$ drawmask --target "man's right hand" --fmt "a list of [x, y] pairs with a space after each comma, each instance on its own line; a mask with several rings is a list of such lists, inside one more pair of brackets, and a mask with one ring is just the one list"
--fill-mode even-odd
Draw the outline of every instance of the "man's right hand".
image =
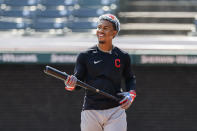
[[69, 75], [65, 81], [64, 80], [65, 85], [65, 89], [69, 91], [73, 91], [74, 90], [76, 85], [77, 79], [74, 75]]

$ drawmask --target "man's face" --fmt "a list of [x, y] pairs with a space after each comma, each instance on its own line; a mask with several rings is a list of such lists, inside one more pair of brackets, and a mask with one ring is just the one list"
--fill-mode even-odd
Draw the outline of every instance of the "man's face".
[[101, 20], [98, 24], [96, 33], [99, 43], [103, 44], [104, 43], [112, 41], [112, 40], [115, 36], [117, 32], [118, 31], [114, 30], [113, 25], [112, 23], [106, 20]]

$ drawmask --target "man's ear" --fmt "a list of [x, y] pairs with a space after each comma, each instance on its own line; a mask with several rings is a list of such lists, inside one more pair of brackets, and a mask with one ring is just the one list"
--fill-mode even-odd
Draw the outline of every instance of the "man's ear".
[[113, 37], [114, 39], [117, 33], [116, 29], [115, 31], [114, 29], [112, 36], [113, 34]]

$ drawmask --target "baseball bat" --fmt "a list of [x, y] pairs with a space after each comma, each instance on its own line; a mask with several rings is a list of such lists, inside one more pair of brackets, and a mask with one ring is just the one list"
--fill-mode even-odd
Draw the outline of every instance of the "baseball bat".
[[[96, 88], [85, 83], [79, 80], [77, 80], [76, 85], [89, 90], [100, 94], [106, 97], [114, 100], [118, 102], [120, 101], [120, 99], [116, 97], [101, 90], [97, 89]], [[61, 80], [65, 81], [67, 79], [68, 75], [66, 72], [63, 72], [57, 69], [50, 66], [46, 66], [44, 72], [49, 75]]]

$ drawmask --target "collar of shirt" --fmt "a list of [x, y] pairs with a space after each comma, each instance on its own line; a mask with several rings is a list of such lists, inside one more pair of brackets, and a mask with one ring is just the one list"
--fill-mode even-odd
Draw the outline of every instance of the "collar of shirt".
[[112, 54], [112, 50], [114, 49], [114, 46], [112, 44], [112, 49], [110, 51], [105, 51], [99, 48], [98, 44], [97, 43], [97, 47], [99, 51], [106, 53]]

